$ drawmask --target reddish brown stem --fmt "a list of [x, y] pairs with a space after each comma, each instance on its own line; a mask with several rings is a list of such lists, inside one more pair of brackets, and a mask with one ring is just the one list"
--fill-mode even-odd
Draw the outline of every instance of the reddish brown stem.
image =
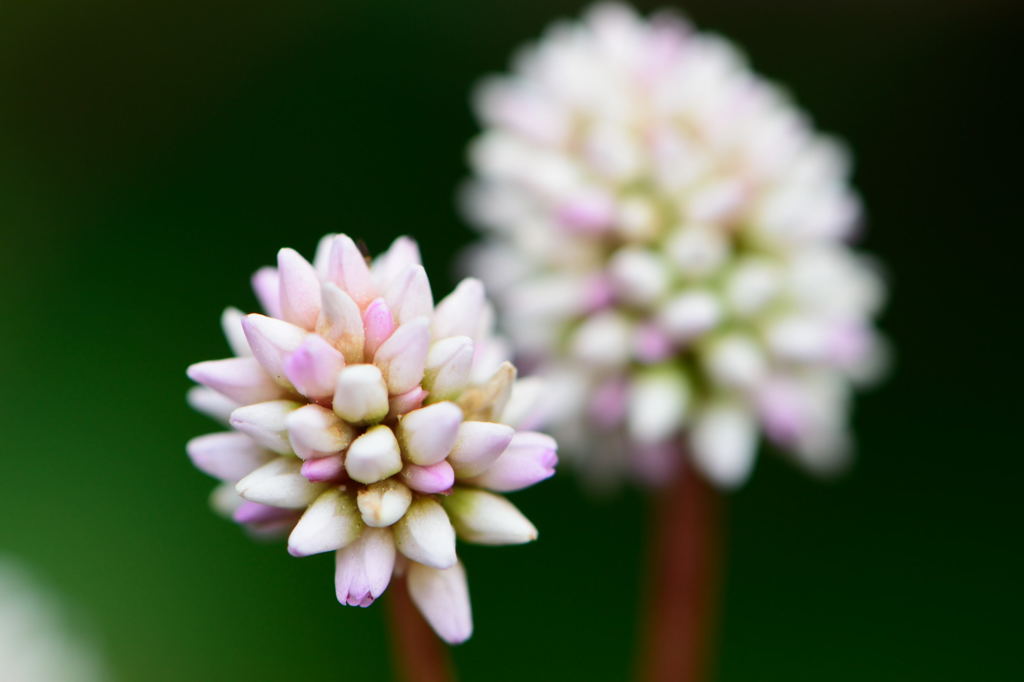
[[720, 565], [720, 518], [722, 502], [718, 493], [690, 466], [686, 464], [671, 485], [661, 492], [654, 509], [648, 622], [644, 647], [645, 655], [641, 662], [641, 679], [647, 682], [705, 682], [710, 678], [718, 592], [718, 572]]
[[388, 590], [388, 602], [392, 632], [392, 650], [398, 679], [404, 682], [456, 682], [447, 647], [437, 636], [423, 618], [411, 600], [404, 580], [394, 580]]

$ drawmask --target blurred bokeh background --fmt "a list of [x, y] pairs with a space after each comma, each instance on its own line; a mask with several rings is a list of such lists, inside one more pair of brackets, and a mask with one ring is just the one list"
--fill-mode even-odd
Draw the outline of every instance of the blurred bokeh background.
[[[184, 441], [216, 427], [185, 407], [186, 364], [226, 354], [217, 319], [225, 304], [254, 308], [247, 277], [286, 244], [309, 254], [321, 233], [345, 230], [377, 251], [401, 233], [415, 234], [442, 294], [453, 253], [472, 237], [454, 208], [466, 143], [475, 130], [467, 99], [477, 77], [504, 67], [512, 50], [555, 18], [575, 14], [584, 4], [567, 0], [482, 2], [363, 0], [295, 0], [287, 3], [226, 0], [41, 0], [0, 3], [0, 553], [15, 556], [68, 600], [78, 626], [99, 644], [115, 680], [390, 680], [384, 608], [344, 609], [334, 602], [330, 556], [293, 560], [279, 545], [257, 545], [206, 507], [212, 482], [190, 467]], [[762, 457], [750, 485], [730, 498], [727, 572], [718, 681], [1017, 680], [1021, 589], [1020, 444], [1019, 341], [1009, 328], [1020, 307], [1002, 297], [1019, 289], [1019, 198], [1009, 188], [1021, 162], [1010, 146], [1019, 135], [1020, 15], [1012, 1], [693, 0], [680, 7], [697, 23], [737, 40], [760, 72], [789, 86], [823, 129], [839, 133], [856, 151], [856, 181], [870, 211], [866, 244], [889, 268], [895, 296], [883, 322], [897, 349], [896, 371], [887, 385], [857, 402], [858, 462], [850, 475], [830, 485], [814, 482], [776, 458]], [[636, 491], [589, 501], [568, 474], [514, 498], [543, 531], [536, 545], [500, 550], [466, 547], [477, 628], [475, 638], [454, 652], [464, 680], [626, 680], [637, 629], [647, 508]]]

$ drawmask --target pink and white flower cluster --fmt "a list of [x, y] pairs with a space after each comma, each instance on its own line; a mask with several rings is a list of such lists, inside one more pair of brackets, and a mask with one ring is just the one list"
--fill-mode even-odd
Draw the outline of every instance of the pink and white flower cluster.
[[214, 506], [257, 533], [288, 533], [288, 551], [297, 556], [336, 551], [336, 591], [341, 604], [369, 606], [396, 575], [406, 578], [412, 599], [438, 634], [451, 644], [466, 640], [473, 630], [465, 574], [456, 554], [456, 537], [478, 544], [503, 545], [529, 542], [538, 536], [535, 527], [500, 493], [522, 489], [552, 475], [557, 458], [554, 439], [529, 429], [539, 388], [529, 380], [517, 381], [515, 368], [504, 360], [504, 345], [490, 334], [493, 316], [479, 280], [466, 279], [436, 305], [415, 242], [402, 237], [371, 264], [347, 235], [330, 235], [322, 240], [312, 264], [290, 248], [279, 251], [277, 267], [257, 271], [252, 284], [266, 314], [244, 314], [230, 308], [223, 315], [224, 330], [236, 357], [191, 365], [187, 374], [200, 385], [189, 393], [193, 407], [230, 423], [234, 430], [193, 438], [187, 449], [197, 468], [225, 482], [214, 492]]
[[624, 6], [609, 3], [592, 8], [580, 22], [554, 24], [540, 42], [518, 53], [511, 74], [490, 79], [478, 91], [477, 109], [485, 128], [470, 150], [475, 176], [466, 193], [467, 212], [487, 235], [469, 263], [496, 296], [513, 342], [552, 381], [554, 405], [562, 409], [560, 442], [584, 456], [586, 470], [664, 481], [685, 451], [711, 480], [726, 487], [743, 483], [752, 468], [759, 432], [813, 470], [831, 470], [842, 464], [851, 444], [846, 424], [851, 386], [878, 372], [882, 347], [872, 321], [883, 300], [883, 285], [871, 264], [848, 246], [861, 218], [860, 201], [848, 184], [848, 159], [838, 143], [816, 133], [807, 117], [777, 87], [752, 73], [737, 50], [722, 38], [696, 31], [674, 14], [643, 19]]

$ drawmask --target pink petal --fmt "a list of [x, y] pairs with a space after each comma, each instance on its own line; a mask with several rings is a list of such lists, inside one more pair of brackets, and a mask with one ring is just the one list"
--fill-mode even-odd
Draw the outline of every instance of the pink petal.
[[233, 514], [233, 520], [241, 524], [269, 524], [287, 519], [291, 522], [295, 517], [295, 511], [248, 501], [244, 501]]
[[271, 400], [282, 396], [283, 390], [265, 371], [255, 358], [247, 357], [202, 362], [191, 365], [187, 371], [188, 376], [194, 381], [215, 390], [238, 403], [247, 404]]
[[390, 284], [384, 293], [384, 297], [392, 311], [398, 324], [403, 324], [419, 317], [429, 317], [433, 311], [433, 301], [429, 281], [424, 268], [419, 265], [409, 267]]
[[510, 443], [515, 432], [513, 428], [506, 425], [492, 422], [466, 421], [461, 424], [455, 444], [447, 459], [453, 465], [460, 479], [479, 475], [488, 469], [498, 458]]
[[439, 636], [450, 644], [458, 644], [467, 640], [472, 635], [472, 617], [467, 583], [464, 568], [460, 562], [447, 569], [439, 569], [412, 562], [409, 567], [407, 577], [410, 596], [427, 621]]
[[374, 363], [381, 371], [387, 384], [390, 394], [401, 394], [413, 389], [420, 383], [423, 378], [430, 338], [429, 325], [426, 318], [419, 317], [401, 325], [380, 347], [374, 355]]
[[288, 386], [288, 380], [285, 375], [284, 366], [285, 356], [299, 347], [308, 333], [300, 327], [282, 320], [257, 314], [250, 314], [243, 319], [242, 325], [246, 338], [254, 356], [273, 379], [284, 386]]
[[447, 461], [443, 460], [428, 466], [421, 466], [413, 464], [406, 464], [401, 473], [403, 481], [411, 488], [422, 493], [430, 494], [441, 493], [449, 490], [454, 486], [455, 474], [453, 468]]
[[205, 435], [193, 438], [186, 446], [189, 457], [195, 466], [205, 473], [225, 481], [236, 482], [264, 464], [274, 457], [273, 453], [261, 447], [244, 434], [233, 432], [224, 432]]
[[365, 307], [376, 295], [370, 272], [365, 258], [351, 238], [343, 234], [335, 237], [330, 256], [328, 267], [328, 279], [350, 295], [360, 308]]
[[544, 434], [535, 432], [519, 432], [513, 438], [504, 452], [485, 472], [471, 480], [474, 484], [500, 492], [520, 490], [552, 476], [555, 472], [554, 468], [557, 463], [557, 445], [553, 438]]
[[285, 320], [308, 330], [315, 329], [321, 306], [320, 283], [315, 270], [302, 256], [292, 249], [284, 248], [278, 252], [278, 270], [280, 278], [280, 293], [281, 315]]
[[390, 337], [396, 327], [394, 318], [386, 302], [379, 298], [371, 302], [363, 314], [363, 323], [365, 331], [365, 345], [364, 352], [366, 358], [372, 358], [382, 343]]
[[333, 396], [338, 374], [345, 365], [345, 360], [341, 353], [318, 335], [311, 334], [284, 360], [284, 375], [299, 392], [312, 400], [325, 400]]
[[260, 305], [266, 314], [273, 317], [281, 317], [280, 292], [280, 279], [277, 269], [268, 266], [258, 270], [252, 277], [252, 286]]
[[343, 605], [367, 607], [385, 591], [391, 579], [394, 568], [396, 552], [391, 528], [365, 528], [358, 539], [336, 553], [335, 587], [338, 600]]
[[304, 477], [313, 482], [319, 482], [338, 481], [347, 478], [344, 469], [344, 461], [342, 455], [334, 455], [332, 456], [315, 458], [304, 461], [301, 468], [301, 473]]

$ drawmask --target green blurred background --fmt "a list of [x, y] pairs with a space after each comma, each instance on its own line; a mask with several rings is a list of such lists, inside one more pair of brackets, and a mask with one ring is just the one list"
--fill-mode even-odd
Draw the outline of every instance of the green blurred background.
[[[99, 642], [117, 680], [390, 680], [384, 608], [348, 609], [334, 603], [331, 558], [292, 559], [279, 545], [257, 545], [206, 508], [212, 481], [192, 469], [182, 449], [187, 438], [215, 428], [184, 405], [187, 363], [226, 355], [217, 317], [226, 304], [254, 308], [247, 277], [285, 244], [309, 253], [322, 232], [345, 231], [364, 238], [374, 252], [403, 232], [418, 237], [440, 292], [454, 251], [472, 237], [454, 207], [454, 189], [465, 175], [464, 148], [475, 128], [467, 103], [470, 86], [554, 18], [577, 13], [581, 2], [525, 0], [496, 2], [149, 0], [144, 2], [49, 0], [0, 4], [0, 359], [0, 554], [16, 555], [69, 600], [82, 626]], [[1010, 147], [1019, 135], [1020, 16], [1009, 1], [692, 1], [682, 7], [696, 22], [738, 40], [760, 72], [789, 85], [822, 128], [842, 134], [856, 151], [856, 179], [870, 210], [866, 246], [885, 259], [895, 294], [883, 323], [897, 347], [897, 370], [887, 385], [858, 402], [859, 463], [847, 478], [832, 484], [816, 483], [770, 456], [762, 458], [751, 484], [730, 498], [728, 564], [718, 681], [1019, 680], [1021, 542], [1020, 493], [1019, 341], [997, 321], [1018, 318], [1020, 307], [1000, 297], [1019, 290], [1019, 200], [1008, 193], [1020, 162]], [[636, 491], [597, 501], [583, 498], [569, 475], [515, 497], [543, 533], [535, 545], [498, 550], [465, 546], [477, 627], [474, 639], [454, 652], [464, 680], [626, 680], [637, 629], [646, 508]]]

